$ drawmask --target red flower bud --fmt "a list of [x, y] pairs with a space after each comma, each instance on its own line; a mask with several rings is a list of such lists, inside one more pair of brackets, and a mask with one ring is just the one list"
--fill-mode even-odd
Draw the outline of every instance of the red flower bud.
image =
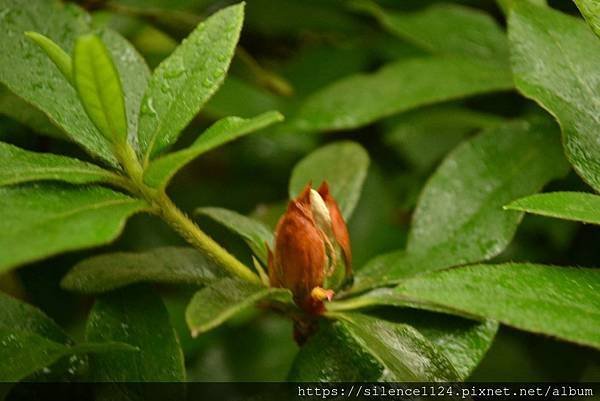
[[325, 310], [323, 300], [332, 300], [333, 290], [324, 288], [325, 280], [335, 272], [338, 265], [338, 254], [340, 249], [343, 257], [346, 273], [351, 272], [350, 263], [351, 259], [350, 242], [346, 225], [335, 201], [329, 192], [327, 184], [323, 183], [318, 192], [311, 189], [311, 184], [307, 185], [298, 197], [290, 201], [286, 212], [279, 221], [276, 230], [274, 251], [269, 250], [269, 276], [271, 286], [289, 288], [292, 292], [296, 303], [305, 311], [312, 314], [320, 314]]

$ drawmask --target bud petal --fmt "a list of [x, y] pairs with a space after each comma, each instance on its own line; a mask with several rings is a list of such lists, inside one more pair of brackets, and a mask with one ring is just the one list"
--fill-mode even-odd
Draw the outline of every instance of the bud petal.
[[328, 184], [325, 180], [318, 189], [319, 194], [327, 206], [332, 223], [333, 233], [336, 242], [341, 247], [346, 268], [346, 277], [348, 278], [352, 276], [352, 258], [350, 238], [346, 224], [338, 205], [334, 198], [330, 193]]

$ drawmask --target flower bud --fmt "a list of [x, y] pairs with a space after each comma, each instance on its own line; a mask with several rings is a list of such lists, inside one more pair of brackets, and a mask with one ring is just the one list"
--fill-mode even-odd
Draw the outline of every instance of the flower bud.
[[326, 288], [331, 283], [327, 281], [337, 272], [342, 271], [342, 278], [350, 272], [350, 242], [346, 225], [335, 201], [329, 192], [327, 184], [323, 183], [318, 191], [313, 190], [310, 184], [306, 186], [300, 195], [289, 202], [286, 212], [280, 219], [276, 228], [274, 250], [269, 250], [269, 277], [271, 286], [287, 288], [291, 290], [299, 307], [311, 314], [321, 314], [324, 310], [324, 300], [331, 301], [335, 291]]

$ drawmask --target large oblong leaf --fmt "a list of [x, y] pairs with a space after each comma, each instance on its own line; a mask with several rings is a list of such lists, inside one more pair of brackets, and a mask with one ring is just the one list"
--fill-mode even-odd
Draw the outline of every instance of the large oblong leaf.
[[[117, 341], [133, 345], [141, 350], [137, 353], [107, 353], [90, 358], [91, 377], [95, 380], [116, 382], [183, 381], [185, 377], [182, 352], [176, 334], [171, 325], [167, 311], [161, 299], [148, 286], [137, 286], [109, 293], [100, 297], [92, 309], [86, 328], [86, 341], [103, 343]], [[139, 387], [143, 391], [150, 391], [149, 388]], [[168, 399], [178, 399], [173, 395]]]
[[502, 265], [475, 265], [422, 275], [401, 283], [394, 291], [400, 296], [423, 307], [441, 307], [459, 314], [466, 314], [496, 320], [504, 324], [524, 330], [556, 337], [591, 347], [600, 348], [600, 271], [595, 269], [559, 267], [529, 264], [506, 264]]
[[516, 200], [507, 205], [505, 208], [511, 210], [517, 210], [530, 213], [587, 223], [600, 224], [600, 196], [589, 193], [577, 192], [552, 192], [550, 193], [538, 194]]
[[265, 266], [268, 262], [268, 255], [267, 246], [271, 247], [273, 242], [273, 235], [270, 229], [264, 224], [257, 220], [226, 209], [214, 207], [203, 207], [195, 210], [196, 214], [207, 216], [223, 225], [232, 231], [242, 236], [247, 244]]
[[356, 313], [339, 316], [341, 320], [330, 326], [323, 326], [318, 334], [309, 340], [296, 359], [291, 374], [293, 380], [320, 381], [448, 381], [457, 380], [459, 375], [442, 352], [415, 329], [409, 325], [391, 322]]
[[235, 139], [265, 127], [277, 121], [281, 121], [283, 117], [279, 112], [267, 112], [250, 119], [245, 119], [237, 117], [230, 117], [224, 118], [218, 121], [210, 127], [200, 136], [196, 139], [192, 145], [185, 149], [165, 155], [151, 162], [144, 174], [144, 181], [152, 187], [164, 189], [175, 174], [187, 164], [200, 155]]
[[64, 289], [86, 293], [101, 293], [139, 282], [155, 282], [173, 284], [186, 284], [203, 285], [211, 282], [223, 276], [223, 269], [193, 248], [181, 247], [159, 247], [146, 252], [138, 253], [119, 252], [99, 255], [84, 260], [75, 265], [61, 281], [61, 285]]
[[145, 202], [105, 188], [97, 187], [78, 187], [44, 184], [20, 187], [0, 187], [0, 271], [6, 271], [19, 265], [37, 260], [62, 252], [106, 244], [115, 238], [121, 231], [127, 217], [148, 207]]
[[304, 132], [314, 132], [351, 129], [360, 127], [385, 117], [422, 106], [484, 93], [512, 89], [513, 83], [510, 72], [500, 69], [493, 63], [471, 58], [448, 56], [432, 56], [398, 61], [385, 66], [375, 73], [355, 75], [341, 79], [311, 95], [300, 107], [297, 113], [284, 126], [289, 129], [293, 129]]
[[231, 278], [225, 278], [198, 291], [187, 306], [186, 313], [186, 320], [193, 337], [216, 327], [235, 315], [262, 300], [273, 299], [281, 300], [285, 302], [291, 302], [291, 294], [288, 290], [280, 288], [270, 288]]
[[316, 150], [297, 163], [292, 172], [289, 184], [289, 198], [295, 198], [309, 182], [316, 188], [324, 181], [328, 182], [332, 195], [336, 200], [345, 219], [350, 217], [359, 200], [363, 184], [366, 177], [369, 164], [369, 157], [365, 149], [357, 143], [348, 141], [339, 141]]
[[18, 184], [32, 181], [51, 180], [63, 181], [75, 184], [81, 184], [99, 182], [111, 183], [118, 185], [124, 183], [123, 178], [116, 174], [101, 168], [93, 164], [81, 161], [77, 159], [51, 154], [46, 154], [24, 150], [12, 145], [0, 142], [0, 186]]
[[536, 6], [527, 1], [516, 1], [513, 5], [509, 21], [509, 36], [511, 45], [512, 63], [516, 86], [526, 96], [533, 99], [557, 118], [563, 131], [565, 151], [569, 160], [580, 176], [599, 192], [600, 190], [600, 145], [597, 139], [597, 134], [600, 128], [598, 117], [600, 113], [600, 73], [597, 67], [600, 63], [600, 42], [582, 20], [547, 7]]
[[79, 37], [76, 41], [73, 54], [73, 80], [81, 101], [87, 114], [103, 135], [112, 143], [125, 143], [127, 139], [127, 121], [123, 91], [117, 69], [113, 62], [105, 45], [96, 35], [90, 34]]
[[522, 218], [522, 213], [503, 210], [503, 206], [514, 199], [536, 192], [551, 180], [565, 175], [569, 168], [562, 153], [558, 129], [551, 123], [544, 120], [510, 122], [490, 129], [462, 144], [449, 154], [429, 180], [421, 194], [414, 214], [406, 252], [395, 252], [378, 257], [357, 273], [357, 287], [380, 286], [432, 270], [489, 259], [504, 250], [511, 240]]
[[142, 106], [139, 124], [139, 139], [140, 149], [146, 162], [153, 156], [176, 141], [180, 133], [222, 83], [234, 52], [242, 26], [244, 5], [240, 3], [226, 8], [216, 13], [200, 24], [182, 43], [172, 54], [157, 67], [148, 83]]

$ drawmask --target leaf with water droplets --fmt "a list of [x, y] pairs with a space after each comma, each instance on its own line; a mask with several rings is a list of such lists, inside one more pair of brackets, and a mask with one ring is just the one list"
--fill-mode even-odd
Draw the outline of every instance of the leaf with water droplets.
[[600, 145], [598, 141], [600, 106], [600, 75], [597, 68], [600, 63], [600, 42], [581, 19], [570, 16], [548, 7], [536, 6], [527, 1], [514, 2], [509, 20], [509, 35], [511, 46], [512, 62], [516, 85], [520, 92], [534, 100], [556, 117], [562, 128], [565, 153], [578, 174], [596, 190], [600, 192]]
[[[33, 0], [24, 2], [19, 0], [0, 0], [0, 7], [3, 11], [0, 26], [0, 81], [26, 102], [36, 107], [72, 139], [86, 149], [89, 153], [113, 166], [118, 165], [110, 144], [99, 132], [87, 116], [74, 89], [48, 57], [39, 47], [23, 34], [27, 31], [35, 31], [48, 37], [67, 52], [71, 52], [75, 39], [79, 36], [88, 33], [90, 29], [90, 17], [74, 4], [63, 4], [53, 0]], [[103, 30], [100, 35], [110, 50], [123, 81], [127, 105], [130, 136], [135, 129], [141, 96], [148, 74], [148, 69], [143, 60], [131, 45], [118, 34], [109, 30]]]
[[274, 111], [265, 113], [250, 119], [245, 119], [237, 117], [230, 117], [224, 118], [216, 122], [197, 138], [193, 144], [187, 148], [176, 152], [170, 153], [157, 159], [152, 161], [145, 171], [144, 180], [150, 186], [163, 189], [167, 186], [172, 177], [182, 168], [197, 157], [206, 152], [216, 148], [228, 142], [261, 129], [277, 121], [282, 121], [283, 117], [280, 113]]
[[203, 285], [211, 282], [223, 276], [223, 270], [212, 261], [193, 248], [177, 247], [159, 247], [142, 253], [119, 252], [99, 255], [85, 259], [74, 266], [61, 282], [61, 286], [68, 290], [91, 294], [106, 292], [118, 288], [140, 282], [154, 282], [172, 284], [184, 284]]
[[600, 349], [600, 271], [596, 269], [548, 266], [531, 264], [503, 264], [501, 265], [475, 265], [426, 274], [403, 282], [394, 289], [395, 293], [423, 308], [440, 307], [455, 313], [496, 320], [504, 324], [524, 330], [547, 335]]
[[591, 193], [575, 192], [554, 192], [534, 195], [516, 200], [504, 207], [509, 210], [516, 210], [546, 216], [600, 225], [600, 196]]
[[268, 262], [267, 247], [272, 245], [273, 239], [272, 231], [263, 223], [253, 218], [242, 215], [236, 212], [221, 208], [213, 207], [202, 207], [195, 210], [195, 214], [207, 216], [223, 225], [232, 231], [243, 237], [245, 241], [254, 253], [266, 267]]
[[310, 181], [314, 187], [319, 186], [323, 181], [327, 181], [332, 195], [337, 202], [345, 219], [349, 219], [360, 197], [364, 181], [366, 177], [369, 164], [369, 157], [367, 152], [360, 144], [349, 141], [340, 141], [322, 147], [314, 151], [298, 162], [292, 172], [289, 184], [289, 196], [294, 199]]
[[449, 154], [429, 180], [421, 194], [412, 221], [406, 252], [396, 252], [378, 257], [358, 272], [356, 276], [356, 287], [365, 288], [383, 285], [432, 270], [485, 260], [497, 255], [509, 244], [522, 218], [522, 213], [503, 210], [503, 206], [514, 199], [539, 191], [548, 182], [566, 174], [568, 166], [563, 156], [557, 127], [551, 122], [544, 119], [510, 122], [487, 130], [462, 144]]
[[0, 272], [6, 271], [17, 266], [63, 252], [106, 244], [118, 236], [123, 228], [125, 220], [131, 215], [148, 207], [145, 202], [102, 187], [78, 187], [54, 184], [36, 184], [27, 186], [9, 187], [0, 187]]
[[194, 337], [216, 327], [240, 312], [249, 308], [260, 301], [274, 299], [291, 304], [291, 294], [288, 290], [280, 288], [270, 288], [231, 278], [225, 278], [206, 287], [197, 292], [188, 305], [186, 312], [186, 321]]
[[242, 25], [244, 5], [240, 3], [226, 8], [216, 13], [201, 23], [197, 27], [168, 58], [157, 67], [150, 80], [144, 96], [139, 124], [139, 133], [140, 149], [146, 163], [159, 152], [175, 142], [181, 132], [223, 82], [237, 43]]
[[99, 182], [119, 184], [124, 180], [116, 174], [89, 163], [76, 159], [58, 155], [33, 152], [21, 149], [12, 145], [0, 142], [0, 186], [17, 184], [26, 182], [47, 180], [58, 181], [63, 181], [75, 184], [81, 184]]
[[37, 44], [48, 56], [54, 63], [68, 81], [73, 85], [72, 62], [71, 58], [62, 48], [49, 38], [36, 32], [29, 31], [24, 34]]
[[[108, 293], [98, 298], [90, 314], [86, 329], [86, 340], [93, 342], [123, 342], [139, 348], [140, 352], [133, 353], [111, 352], [90, 356], [90, 378], [98, 381], [123, 382], [144, 382], [151, 381], [178, 382], [186, 380], [182, 352], [176, 334], [171, 325], [168, 313], [161, 299], [150, 287], [141, 285]], [[141, 399], [154, 399], [149, 392], [157, 389], [129, 383], [110, 388], [117, 392], [146, 394], [147, 398]], [[163, 399], [173, 400], [182, 399], [182, 386], [169, 387], [170, 394]]]
[[290, 375], [291, 380], [302, 381], [427, 381], [457, 381], [459, 376], [452, 364], [437, 347], [413, 327], [402, 323], [396, 323], [359, 314], [336, 315], [341, 321], [329, 324], [323, 324], [319, 331], [301, 350], [293, 364]]

